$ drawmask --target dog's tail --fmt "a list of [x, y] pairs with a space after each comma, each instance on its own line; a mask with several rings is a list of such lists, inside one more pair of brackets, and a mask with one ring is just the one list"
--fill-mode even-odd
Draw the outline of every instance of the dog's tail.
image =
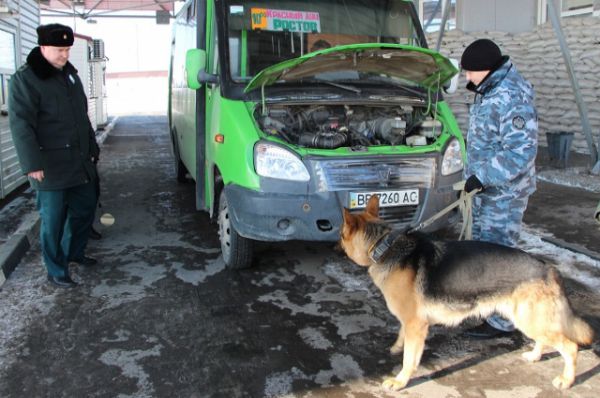
[[573, 316], [570, 320], [565, 331], [568, 338], [576, 342], [579, 345], [590, 345], [594, 340], [594, 331], [584, 320], [577, 316]]
[[575, 342], [579, 345], [590, 345], [594, 340], [594, 331], [584, 320], [573, 313], [571, 306], [565, 292], [559, 273], [552, 267], [549, 272], [548, 279], [552, 287], [559, 297], [559, 308], [562, 329], [565, 335], [571, 340]]

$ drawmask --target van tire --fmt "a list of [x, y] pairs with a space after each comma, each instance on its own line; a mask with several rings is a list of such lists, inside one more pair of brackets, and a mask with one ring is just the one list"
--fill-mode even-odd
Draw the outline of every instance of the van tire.
[[174, 167], [175, 165], [176, 178], [179, 183], [183, 183], [188, 182], [188, 171], [187, 169], [181, 160], [180, 153], [178, 146], [177, 138], [175, 132], [171, 131], [171, 136], [173, 151], [174, 160], [175, 162]]
[[252, 264], [253, 250], [253, 240], [245, 238], [238, 234], [231, 223], [228, 205], [224, 189], [220, 193], [219, 204], [218, 222], [219, 232], [219, 237], [221, 246], [222, 256], [227, 268], [236, 270], [249, 268]]
[[176, 159], [175, 168], [177, 177], [176, 177], [178, 182], [180, 183], [184, 183], [188, 181], [187, 174], [188, 174], [187, 169], [183, 163], [179, 158]]

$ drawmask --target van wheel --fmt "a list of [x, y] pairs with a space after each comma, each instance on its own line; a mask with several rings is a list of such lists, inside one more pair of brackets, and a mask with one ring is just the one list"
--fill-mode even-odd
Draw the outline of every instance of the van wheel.
[[184, 183], [188, 181], [187, 176], [187, 169], [183, 163], [178, 157], [175, 161], [175, 169], [177, 177], [177, 181], [181, 183]]
[[253, 241], [239, 235], [231, 223], [228, 204], [224, 190], [220, 193], [218, 220], [221, 249], [224, 261], [228, 268], [233, 269], [245, 269], [251, 266], [253, 254]]
[[181, 183], [184, 183], [188, 181], [187, 175], [188, 171], [187, 169], [181, 160], [180, 156], [180, 152], [178, 146], [177, 139], [174, 132], [171, 132], [171, 137], [173, 148], [174, 163], [177, 181]]

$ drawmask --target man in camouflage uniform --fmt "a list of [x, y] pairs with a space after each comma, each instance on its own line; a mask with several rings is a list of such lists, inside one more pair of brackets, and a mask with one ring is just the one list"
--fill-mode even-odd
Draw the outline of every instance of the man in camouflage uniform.
[[[503, 56], [495, 43], [487, 39], [478, 39], [466, 48], [461, 59], [461, 68], [465, 71], [469, 90], [475, 92], [475, 98], [470, 110], [470, 120], [466, 143], [467, 147], [467, 164], [464, 171], [466, 180], [465, 189], [468, 192], [478, 189], [483, 191], [473, 198], [473, 239], [497, 243], [513, 247], [517, 245], [523, 216], [529, 197], [535, 190], [535, 160], [537, 152], [537, 136], [538, 132], [537, 115], [534, 103], [534, 91], [532, 85], [522, 77], [507, 56]], [[515, 330], [510, 322], [494, 316], [470, 335], [477, 337], [491, 337], [500, 333]]]

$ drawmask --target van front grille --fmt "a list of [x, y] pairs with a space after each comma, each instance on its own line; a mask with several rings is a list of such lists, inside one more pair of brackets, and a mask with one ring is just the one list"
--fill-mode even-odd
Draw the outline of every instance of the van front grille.
[[[416, 216], [419, 206], [414, 205], [414, 206], [385, 207], [379, 209], [379, 218], [387, 222], [391, 225], [396, 228], [400, 228], [407, 227], [411, 225], [415, 225], [417, 221]], [[362, 210], [356, 210], [355, 212], [364, 211]]]
[[436, 169], [436, 163], [435, 158], [431, 157], [408, 158], [398, 159], [398, 155], [393, 158], [369, 157], [357, 159], [309, 159], [316, 179], [317, 191], [321, 192], [330, 191], [341, 191], [345, 190], [362, 191], [371, 190], [420, 188], [427, 189], [433, 186]]

